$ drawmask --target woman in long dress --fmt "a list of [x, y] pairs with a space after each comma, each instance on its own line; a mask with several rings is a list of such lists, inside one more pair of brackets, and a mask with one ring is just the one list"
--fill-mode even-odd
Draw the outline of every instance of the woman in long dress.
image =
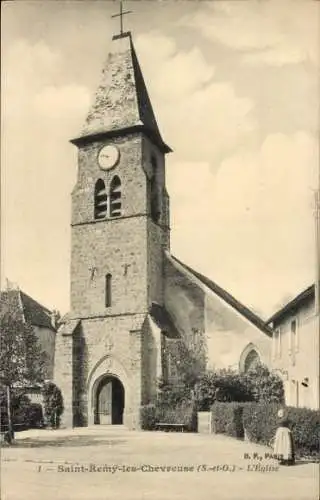
[[280, 465], [294, 465], [295, 461], [294, 444], [292, 433], [289, 427], [288, 419], [286, 417], [284, 410], [280, 409], [278, 412], [279, 424], [275, 435], [274, 442], [274, 454], [279, 461]]

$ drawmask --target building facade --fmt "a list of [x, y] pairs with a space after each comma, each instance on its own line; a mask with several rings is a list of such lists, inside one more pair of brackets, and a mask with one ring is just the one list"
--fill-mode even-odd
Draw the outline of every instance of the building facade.
[[199, 371], [209, 366], [244, 369], [259, 360], [269, 365], [272, 332], [264, 322], [219, 286], [173, 257], [170, 251], [170, 231], [169, 200], [165, 180], [165, 157], [171, 150], [161, 137], [130, 34], [124, 33], [113, 38], [111, 51], [103, 69], [101, 83], [96, 92], [81, 134], [71, 141], [78, 149], [78, 176], [72, 195], [71, 308], [58, 332], [56, 343], [55, 381], [62, 391], [64, 399], [63, 425], [123, 424], [133, 429], [140, 426], [140, 406], [154, 402], [160, 379], [176, 380], [188, 364], [195, 364]]
[[313, 285], [305, 290], [273, 315], [268, 322], [269, 326], [273, 328], [272, 353], [272, 367], [281, 377], [284, 382], [286, 405], [319, 409], [319, 319], [315, 310], [315, 286]]
[[24, 292], [18, 288], [10, 288], [0, 292], [0, 314], [4, 314], [8, 311], [12, 311], [23, 321], [32, 325], [38, 340], [41, 350], [46, 354], [45, 363], [45, 378], [49, 380], [53, 380], [54, 368], [55, 345], [57, 326], [57, 316], [55, 312], [48, 309]]

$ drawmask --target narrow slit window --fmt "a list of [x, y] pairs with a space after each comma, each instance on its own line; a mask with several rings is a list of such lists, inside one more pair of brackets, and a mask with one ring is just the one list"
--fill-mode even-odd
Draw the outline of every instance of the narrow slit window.
[[95, 186], [94, 201], [94, 218], [97, 219], [102, 219], [106, 217], [107, 213], [107, 208], [108, 202], [106, 190], [104, 181], [102, 179], [98, 179]]
[[114, 176], [111, 182], [110, 189], [110, 217], [114, 217], [121, 216], [121, 182], [119, 177], [118, 176]]
[[111, 307], [112, 301], [112, 276], [111, 274], [107, 274], [105, 278], [105, 306], [107, 307]]
[[156, 160], [153, 156], [151, 159], [152, 169], [152, 176], [150, 180], [150, 194], [151, 214], [152, 220], [157, 223], [158, 222], [160, 217], [159, 198], [159, 197], [156, 172], [157, 170], [157, 164]]

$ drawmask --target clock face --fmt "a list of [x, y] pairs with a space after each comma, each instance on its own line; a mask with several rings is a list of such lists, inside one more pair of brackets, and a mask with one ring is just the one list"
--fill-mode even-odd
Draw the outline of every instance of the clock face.
[[117, 147], [113, 145], [107, 145], [102, 148], [99, 153], [98, 158], [98, 162], [101, 169], [106, 170], [113, 168], [117, 163], [119, 159], [120, 155], [120, 153]]

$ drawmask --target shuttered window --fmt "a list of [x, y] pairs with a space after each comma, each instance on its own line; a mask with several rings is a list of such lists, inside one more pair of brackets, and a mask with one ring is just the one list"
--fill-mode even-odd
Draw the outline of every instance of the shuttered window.
[[119, 177], [118, 176], [114, 176], [111, 182], [110, 187], [110, 217], [122, 216], [121, 215], [121, 182]]
[[97, 219], [102, 219], [106, 217], [108, 208], [108, 199], [104, 181], [102, 179], [98, 179], [95, 185], [94, 202], [94, 218]]

